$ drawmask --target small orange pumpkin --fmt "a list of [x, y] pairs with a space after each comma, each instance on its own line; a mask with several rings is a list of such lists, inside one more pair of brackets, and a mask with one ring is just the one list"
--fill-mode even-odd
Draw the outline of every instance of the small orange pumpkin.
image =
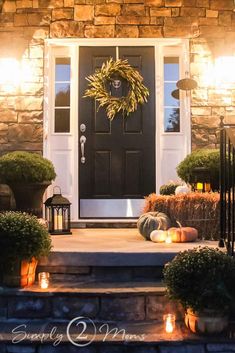
[[190, 227], [182, 227], [180, 223], [178, 222], [177, 222], [180, 226], [179, 228], [173, 227], [168, 229], [168, 234], [171, 238], [172, 242], [191, 242], [195, 241], [198, 237], [198, 233], [197, 229]]

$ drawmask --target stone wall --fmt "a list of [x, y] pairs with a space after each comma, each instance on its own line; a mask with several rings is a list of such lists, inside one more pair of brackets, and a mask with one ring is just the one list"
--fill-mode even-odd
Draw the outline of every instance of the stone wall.
[[13, 57], [20, 59], [25, 68], [30, 67], [34, 74], [30, 77], [25, 76], [19, 87], [12, 91], [0, 90], [0, 151], [17, 150], [42, 151], [43, 127], [43, 45], [46, 38], [61, 37], [82, 37], [86, 38], [111, 37], [165, 38], [169, 37], [190, 38], [191, 72], [199, 83], [199, 88], [193, 91], [191, 99], [192, 125], [192, 147], [218, 147], [218, 138], [217, 134], [220, 114], [226, 114], [230, 115], [235, 101], [233, 96], [221, 103], [221, 95], [202, 82], [201, 78], [207, 70], [207, 62], [217, 55], [231, 54], [235, 48], [235, 17], [233, 0], [85, 0], [7, 0], [1, 1], [2, 9], [0, 16], [0, 58]]

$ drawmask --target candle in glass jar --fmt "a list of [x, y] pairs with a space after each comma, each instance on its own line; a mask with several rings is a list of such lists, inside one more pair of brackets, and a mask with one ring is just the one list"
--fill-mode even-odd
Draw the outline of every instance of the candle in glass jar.
[[164, 320], [165, 328], [165, 332], [168, 333], [172, 333], [174, 331], [175, 325], [175, 315], [173, 314], [166, 314], [166, 316], [165, 314], [163, 318]]
[[42, 272], [38, 274], [38, 279], [39, 285], [41, 289], [47, 289], [49, 287], [49, 283], [50, 275], [48, 272]]

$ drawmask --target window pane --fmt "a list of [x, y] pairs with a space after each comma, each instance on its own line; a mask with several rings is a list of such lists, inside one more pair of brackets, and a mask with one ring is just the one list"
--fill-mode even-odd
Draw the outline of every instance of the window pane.
[[179, 79], [179, 57], [165, 57], [164, 60], [164, 81], [178, 81]]
[[70, 58], [56, 58], [56, 62], [55, 79], [57, 81], [70, 81]]
[[70, 109], [55, 109], [55, 132], [59, 133], [70, 132]]
[[178, 100], [171, 96], [172, 91], [176, 90], [177, 88], [175, 83], [165, 83], [164, 88], [164, 105], [167, 106], [179, 106], [179, 100]]
[[70, 84], [66, 83], [56, 83], [55, 86], [55, 106], [70, 106]]
[[165, 108], [164, 113], [164, 131], [167, 132], [180, 132], [180, 109], [178, 108]]

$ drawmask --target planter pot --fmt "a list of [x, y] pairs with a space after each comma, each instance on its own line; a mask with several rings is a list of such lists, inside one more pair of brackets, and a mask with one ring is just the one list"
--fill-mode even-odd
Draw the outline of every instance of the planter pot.
[[9, 184], [9, 185], [13, 192], [15, 198], [16, 206], [16, 210], [33, 214], [40, 218], [42, 217], [42, 208], [43, 204], [42, 201], [43, 195], [48, 186], [52, 183], [47, 181], [46, 182], [38, 183], [15, 183]]
[[224, 314], [213, 311], [207, 311], [199, 313], [194, 313], [191, 309], [187, 309], [187, 311], [185, 314], [185, 323], [188, 328], [193, 332], [195, 333], [206, 334], [213, 334], [222, 332], [228, 325], [228, 317]]
[[10, 287], [23, 287], [32, 285], [35, 281], [35, 274], [38, 261], [34, 258], [32, 258], [31, 261], [24, 260], [20, 262], [20, 261], [14, 264], [11, 268], [7, 269], [3, 275], [3, 284]]

